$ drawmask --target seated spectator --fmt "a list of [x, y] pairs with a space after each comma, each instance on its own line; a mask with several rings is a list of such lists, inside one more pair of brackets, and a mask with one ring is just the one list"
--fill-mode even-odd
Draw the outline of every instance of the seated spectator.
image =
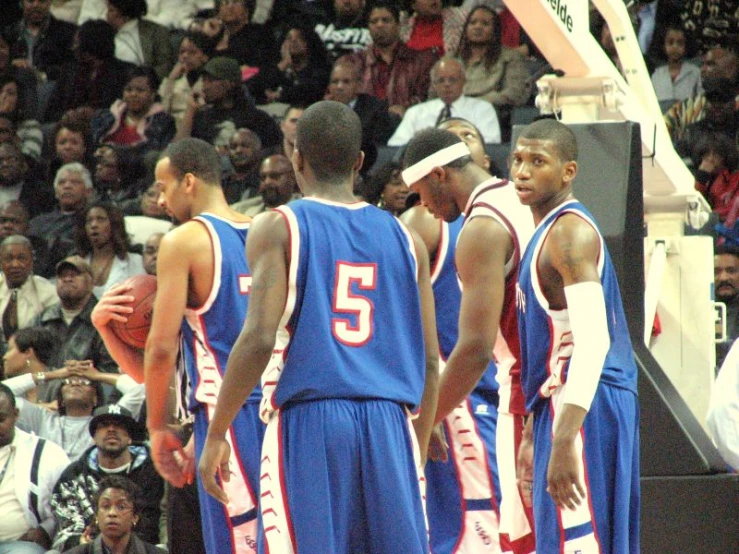
[[[147, 0], [147, 10], [145, 19], [168, 28], [186, 31], [191, 26], [199, 11], [213, 7], [213, 0]], [[77, 21], [80, 25], [91, 19], [104, 19], [106, 14], [106, 0], [83, 0]]]
[[651, 78], [655, 93], [659, 101], [673, 100], [682, 101], [702, 93], [702, 86], [700, 68], [685, 59], [693, 56], [692, 48], [687, 33], [680, 23], [672, 23], [667, 27], [664, 39], [664, 53], [667, 59], [667, 63], [656, 68]]
[[465, 75], [462, 62], [454, 58], [443, 58], [434, 65], [431, 74], [432, 85], [438, 97], [409, 108], [396, 131], [388, 142], [388, 146], [403, 146], [420, 130], [435, 126], [442, 121], [451, 117], [463, 118], [474, 123], [482, 133], [486, 144], [501, 143], [501, 133], [497, 115], [490, 102], [465, 96], [463, 92], [465, 84]]
[[51, 181], [60, 167], [67, 164], [77, 162], [82, 164], [90, 171], [94, 166], [94, 159], [92, 153], [92, 139], [89, 126], [86, 120], [76, 117], [68, 117], [55, 125], [49, 140], [53, 156], [49, 165], [48, 180]]
[[165, 233], [157, 232], [151, 234], [144, 245], [143, 256], [144, 267], [147, 274], [156, 276], [156, 266], [158, 255], [158, 251], [161, 241], [161, 240]]
[[159, 79], [168, 75], [174, 63], [174, 54], [168, 31], [165, 27], [144, 19], [147, 12], [147, 5], [146, 0], [106, 0], [107, 7], [106, 20], [116, 29], [115, 46], [115, 56], [119, 59], [139, 66], [152, 67]]
[[279, 154], [275, 154], [264, 159], [261, 163], [259, 169], [259, 196], [255, 197], [233, 204], [232, 208], [246, 215], [254, 216], [267, 210], [286, 204], [292, 200], [301, 196], [298, 191], [297, 183], [291, 162], [285, 157]]
[[160, 151], [175, 137], [176, 127], [174, 120], [157, 100], [159, 81], [153, 70], [148, 67], [140, 67], [132, 70], [123, 92], [122, 100], [116, 100], [107, 111], [100, 111], [91, 122], [94, 144], [110, 143], [140, 148], [142, 150]]
[[[50, 262], [55, 266], [58, 261], [70, 253], [74, 247], [74, 233], [75, 217], [78, 212], [84, 210], [93, 193], [93, 184], [88, 170], [80, 163], [65, 164], [57, 171], [54, 181], [54, 189], [58, 205], [56, 210], [39, 215], [30, 220], [30, 234], [45, 239], [49, 247], [49, 251], [52, 255]], [[2, 146], [0, 146], [0, 156], [2, 156]]]
[[361, 80], [360, 92], [385, 100], [390, 106], [390, 111], [402, 117], [409, 106], [426, 101], [430, 84], [430, 71], [437, 58], [431, 51], [416, 51], [411, 49], [400, 40], [400, 27], [399, 22], [400, 14], [396, 5], [384, 0], [374, 4], [369, 13], [368, 29], [373, 43], [363, 50], [352, 55], [351, 60], [357, 64]]
[[23, 154], [36, 160], [40, 159], [43, 140], [43, 134], [40, 123], [36, 120], [27, 118], [23, 111], [24, 101], [21, 95], [24, 91], [15, 77], [10, 75], [0, 75], [0, 114], [13, 122], [16, 134], [19, 139]]
[[[152, 233], [165, 233], [172, 228], [172, 222], [166, 211], [158, 202], [160, 192], [157, 184], [153, 183], [135, 202], [138, 209], [135, 211], [125, 205], [122, 209], [126, 230], [134, 247], [139, 247], [145, 243]], [[145, 255], [143, 261], [145, 268]]]
[[47, 0], [22, 0], [23, 16], [20, 21], [5, 28], [2, 33], [5, 39], [10, 45], [13, 64], [17, 66], [31, 68], [36, 72], [38, 82], [57, 80], [61, 72], [61, 66], [73, 59], [73, 41], [75, 30], [75, 26], [69, 23], [60, 21], [50, 14], [51, 1]]
[[406, 200], [410, 190], [403, 180], [401, 174], [401, 167], [398, 162], [392, 161], [373, 172], [365, 182], [362, 192], [362, 195], [367, 202], [387, 211], [397, 217], [406, 209]]
[[179, 49], [178, 61], [173, 67], [169, 75], [162, 80], [159, 90], [163, 107], [174, 119], [178, 129], [186, 112], [190, 99], [193, 95], [197, 96], [202, 94], [202, 68], [212, 55], [215, 47], [214, 40], [203, 33], [189, 32], [181, 41]]
[[130, 252], [130, 240], [126, 231], [122, 212], [114, 204], [96, 202], [79, 214], [75, 230], [77, 252], [90, 266], [93, 283], [93, 293], [98, 299], [111, 286], [124, 280], [129, 277], [145, 273], [141, 255]]
[[283, 35], [280, 51], [281, 57], [278, 62], [263, 67], [259, 74], [248, 81], [249, 88], [258, 103], [265, 104], [275, 102], [286, 103], [303, 102], [308, 104], [321, 100], [328, 84], [331, 67], [325, 46], [313, 29], [293, 24]]
[[[19, 410], [18, 427], [55, 443], [62, 447], [71, 461], [77, 460], [93, 443], [88, 428], [95, 409], [104, 404], [104, 396], [103, 383], [116, 388], [123, 395], [116, 406], [138, 416], [145, 398], [144, 385], [138, 384], [128, 375], [104, 373], [97, 370], [89, 359], [81, 361], [69, 361], [64, 368], [32, 374], [21, 375], [2, 381], [14, 392]], [[49, 382], [53, 380], [62, 382], [57, 389], [56, 399], [58, 410], [54, 411], [29, 402], [22, 398], [26, 392], [42, 381]]]
[[107, 109], [121, 96], [129, 75], [135, 65], [115, 58], [115, 29], [104, 20], [92, 20], [84, 23], [77, 31], [75, 58], [64, 66], [47, 107], [44, 117], [45, 121], [57, 121], [69, 110], [84, 107], [96, 110]]
[[130, 479], [116, 475], [111, 475], [103, 478], [99, 484], [99, 492], [95, 496], [93, 503], [94, 514], [92, 518], [100, 530], [100, 534], [93, 539], [90, 533], [85, 533], [80, 545], [68, 551], [71, 554], [95, 554], [101, 552], [128, 552], [140, 554], [165, 554], [167, 552], [139, 538], [140, 530], [135, 529], [144, 516], [141, 509], [141, 496], [149, 491], [144, 491]]
[[323, 21], [315, 26], [315, 30], [325, 45], [332, 62], [336, 61], [342, 56], [355, 53], [365, 49], [372, 42], [367, 27], [368, 10], [365, 0], [333, 0], [333, 12]]
[[[0, 548], [3, 552], [23, 554], [42, 554], [47, 551], [54, 536], [55, 524], [50, 503], [52, 490], [60, 475], [69, 463], [69, 459], [63, 450], [55, 443], [27, 433], [15, 427], [18, 416], [18, 410], [13, 393], [6, 385], [0, 383], [0, 456], [0, 464], [4, 467], [3, 476], [8, 475], [0, 489], [0, 512], [3, 518], [3, 526], [9, 531], [0, 542]], [[38, 456], [38, 463], [33, 462]]]
[[411, 4], [413, 12], [410, 18], [405, 18], [401, 23], [401, 38], [412, 50], [431, 50], [439, 57], [457, 50], [461, 35], [462, 28], [467, 15], [466, 3], [461, 7], [448, 6], [444, 8], [442, 2], [438, 0], [413, 0]]
[[279, 144], [281, 138], [278, 125], [270, 115], [256, 108], [249, 103], [242, 87], [241, 69], [233, 58], [215, 57], [208, 61], [203, 68], [203, 99], [205, 103], [201, 107], [195, 97], [191, 100], [177, 136], [178, 139], [189, 137], [199, 138], [215, 145], [220, 144], [224, 145], [223, 152], [228, 140], [238, 128], [249, 128], [259, 136], [265, 148]]
[[733, 472], [739, 472], [739, 341], [735, 341], [731, 347], [720, 369], [712, 390], [706, 422], [709, 434], [723, 459]]
[[129, 480], [137, 485], [142, 492], [138, 504], [135, 534], [139, 539], [155, 544], [159, 543], [159, 532], [160, 504], [164, 491], [164, 482], [155, 469], [149, 448], [145, 445], [146, 431], [132, 416], [131, 412], [120, 406], [107, 406], [98, 407], [89, 423], [89, 431], [94, 443], [83, 455], [66, 468], [53, 490], [51, 502], [57, 524], [57, 531], [53, 547], [63, 552], [86, 542], [95, 521], [94, 502], [102, 480], [111, 475]]
[[261, 159], [261, 141], [255, 133], [248, 129], [239, 129], [229, 138], [228, 156], [232, 169], [222, 180], [222, 187], [226, 200], [230, 204], [257, 196], [259, 185], [259, 166]]
[[[63, 368], [68, 360], [91, 360], [93, 366], [104, 373], [119, 374], [118, 368], [108, 352], [100, 336], [92, 325], [90, 315], [97, 301], [92, 292], [92, 273], [88, 263], [78, 256], [73, 256], [61, 261], [56, 268], [56, 288], [60, 303], [44, 311], [40, 318], [40, 325], [52, 331], [55, 336], [55, 347], [49, 365], [54, 368]], [[42, 387], [39, 392], [40, 402], [50, 402], [55, 400], [59, 387], [59, 382], [53, 382], [47, 386]]]
[[735, 339], [739, 338], [739, 249], [733, 246], [723, 245], [717, 245], [714, 252], [714, 294], [716, 302], [723, 302], [726, 307], [726, 327], [727, 341], [722, 343], [716, 342], [716, 369], [721, 367]]
[[280, 144], [262, 150], [262, 155], [280, 154], [284, 155], [291, 161], [297, 130], [297, 123], [307, 106], [301, 103], [288, 106], [280, 121], [280, 128], [283, 138]]
[[42, 312], [48, 308], [58, 304], [54, 285], [45, 278], [33, 275], [33, 249], [31, 243], [26, 237], [19, 235], [12, 235], [0, 242], [0, 268], [3, 272], [0, 276], [0, 321], [5, 342], [9, 339], [16, 331], [36, 324]]
[[498, 118], [506, 132], [506, 136], [510, 136], [511, 114], [514, 107], [524, 105], [532, 92], [527, 82], [529, 74], [525, 58], [519, 51], [502, 47], [500, 22], [494, 10], [484, 5], [473, 8], [465, 22], [457, 55], [462, 61], [465, 67], [465, 79], [464, 92], [465, 96], [491, 102], [497, 111]]
[[695, 147], [692, 158], [696, 168], [696, 180], [695, 187], [705, 198], [713, 211], [717, 214], [719, 221], [729, 227], [733, 227], [739, 214], [739, 204], [737, 200], [739, 196], [739, 163], [736, 145], [725, 136], [709, 134]]
[[51, 192], [46, 184], [33, 177], [28, 161], [22, 153], [19, 145], [15, 142], [0, 143], [0, 202], [19, 201], [33, 217], [52, 211], [54, 207], [54, 201]]
[[15, 78], [18, 84], [20, 93], [19, 95], [23, 100], [22, 111], [33, 119], [40, 119], [41, 114], [38, 113], [38, 99], [37, 80], [35, 72], [31, 69], [26, 67], [18, 67], [12, 63], [10, 55], [10, 45], [0, 33], [0, 74], [5, 74], [10, 75]]
[[137, 151], [129, 147], [112, 144], [105, 144], [97, 149], [95, 154], [96, 162], [94, 177], [94, 184], [100, 199], [118, 204], [133, 199], [138, 199], [143, 189], [146, 185], [146, 171], [141, 157]]
[[12, 235], [22, 235], [30, 240], [33, 250], [33, 274], [49, 279], [54, 276], [54, 266], [49, 264], [50, 256], [47, 243], [45, 239], [30, 234], [29, 225], [29, 214], [25, 207], [17, 200], [13, 200], [0, 205], [0, 241], [1, 241]]
[[[56, 338], [51, 331], [39, 326], [19, 330], [8, 340], [7, 349], [3, 357], [3, 366], [4, 378], [10, 378], [25, 375], [39, 374], [48, 370], [48, 364], [55, 347], [54, 342]], [[26, 391], [22, 397], [34, 405], [39, 403], [38, 386]], [[38, 379], [34, 383], [38, 381], [41, 386], [46, 380]], [[48, 407], [56, 410], [56, 405]]]

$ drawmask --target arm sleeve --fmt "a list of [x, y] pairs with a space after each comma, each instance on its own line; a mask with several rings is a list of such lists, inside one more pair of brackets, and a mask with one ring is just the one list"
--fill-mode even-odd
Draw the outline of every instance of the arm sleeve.
[[124, 394], [117, 404], [131, 411], [134, 418], [138, 418], [142, 406], [145, 399], [145, 388], [144, 384], [139, 384], [126, 374], [122, 374], [118, 379], [115, 387]]

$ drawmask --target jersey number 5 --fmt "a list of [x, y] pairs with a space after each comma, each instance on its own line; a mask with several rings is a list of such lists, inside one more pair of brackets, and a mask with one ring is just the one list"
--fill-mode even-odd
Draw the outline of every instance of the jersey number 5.
[[353, 323], [351, 318], [332, 317], [332, 332], [336, 339], [347, 346], [359, 347], [364, 345], [371, 339], [373, 332], [373, 322], [374, 304], [366, 297], [352, 293], [352, 288], [355, 283], [356, 288], [362, 290], [374, 290], [376, 286], [376, 277], [377, 269], [376, 264], [353, 264], [345, 262], [336, 262], [336, 274], [332, 305], [333, 312], [337, 314], [354, 314]]

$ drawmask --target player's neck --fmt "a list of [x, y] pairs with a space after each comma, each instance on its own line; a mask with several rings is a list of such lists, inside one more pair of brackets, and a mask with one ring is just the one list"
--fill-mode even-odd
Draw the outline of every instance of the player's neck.
[[101, 468], [111, 470], [116, 470], [131, 463], [132, 459], [131, 452], [127, 446], [119, 455], [111, 455], [98, 448], [98, 462]]
[[357, 198], [352, 191], [351, 187], [342, 186], [330, 183], [316, 183], [311, 189], [310, 191], [304, 191], [304, 196], [308, 198], [316, 198], [339, 203], [352, 203], [357, 202]]
[[563, 190], [543, 203], [537, 205], [531, 206], [531, 209], [535, 225], [537, 225], [550, 213], [555, 209], [564, 203], [574, 198], [571, 189], [569, 188]]

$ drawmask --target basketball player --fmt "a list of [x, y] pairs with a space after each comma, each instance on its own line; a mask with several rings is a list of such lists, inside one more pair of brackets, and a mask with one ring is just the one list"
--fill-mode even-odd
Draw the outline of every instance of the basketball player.
[[639, 553], [639, 446], [636, 368], [615, 272], [602, 236], [591, 214], [572, 195], [572, 183], [577, 173], [577, 141], [571, 130], [560, 122], [548, 119], [531, 123], [520, 135], [511, 156], [511, 175], [521, 202], [530, 207], [537, 227], [521, 261], [517, 299], [522, 358], [522, 383], [528, 408], [532, 415], [527, 424], [527, 433], [533, 432], [533, 493], [537, 553], [562, 552], [625, 554]]
[[[269, 553], [316, 552], [384, 552], [427, 553], [428, 545], [419, 474], [420, 452], [426, 452], [436, 407], [438, 364], [433, 298], [429, 281], [427, 252], [418, 239], [392, 215], [353, 198], [352, 187], [363, 161], [360, 120], [352, 109], [344, 104], [324, 100], [309, 107], [299, 121], [292, 163], [304, 198], [255, 218], [247, 243], [247, 257], [253, 273], [253, 284], [246, 322], [232, 352], [200, 465], [200, 474], [209, 492], [226, 503], [231, 496], [219, 488], [213, 476], [219, 471], [224, 481], [228, 478], [229, 446], [224, 436], [233, 417], [262, 375], [263, 394], [262, 416], [268, 423], [262, 452], [260, 509], [266, 549]], [[408, 414], [421, 410], [413, 431]]]
[[[143, 357], [117, 339], [102, 316], [96, 324], [115, 358], [126, 371], [145, 376], [147, 396], [147, 421], [155, 464], [160, 474], [174, 486], [181, 487], [193, 479], [194, 461], [175, 434], [167, 428], [167, 399], [178, 355], [182, 356], [189, 387], [188, 409], [194, 416], [195, 456], [200, 456], [223, 378], [228, 355], [244, 320], [250, 286], [249, 270], [243, 254], [250, 219], [228, 208], [221, 186], [220, 160], [212, 145], [198, 139], [186, 139], [170, 144], [156, 166], [155, 175], [160, 191], [159, 202], [171, 216], [184, 223], [166, 234], [161, 241], [157, 263], [158, 285], [151, 328]], [[225, 506], [211, 497], [199, 486], [200, 508], [205, 547], [208, 554], [256, 552], [256, 538], [259, 454], [264, 428], [259, 418], [260, 393], [258, 388], [240, 405], [227, 436], [235, 454], [230, 467], [231, 478], [226, 485], [231, 501]], [[116, 295], [103, 297], [109, 319], [119, 319], [131, 310], [124, 290], [116, 290]]]
[[[451, 119], [441, 124], [441, 128], [417, 134], [409, 143], [404, 158], [404, 178], [412, 190], [419, 192], [423, 203], [447, 223], [451, 235], [461, 218], [465, 221], [455, 245], [453, 236], [443, 240], [447, 227], [443, 223], [441, 248], [452, 251], [454, 259], [447, 253], [443, 260], [437, 257], [432, 276], [436, 296], [438, 328], [451, 333], [455, 340], [439, 340], [447, 363], [441, 378], [437, 421], [443, 420], [452, 453], [452, 464], [427, 463], [429, 521], [434, 553], [525, 552], [533, 552], [533, 514], [525, 509], [516, 480], [516, 453], [522, 435], [524, 410], [521, 386], [514, 288], [522, 248], [533, 231], [533, 218], [517, 199], [512, 184], [488, 173], [489, 162], [478, 133], [468, 121]], [[496, 383], [496, 368], [490, 357], [494, 354], [498, 366]]]

